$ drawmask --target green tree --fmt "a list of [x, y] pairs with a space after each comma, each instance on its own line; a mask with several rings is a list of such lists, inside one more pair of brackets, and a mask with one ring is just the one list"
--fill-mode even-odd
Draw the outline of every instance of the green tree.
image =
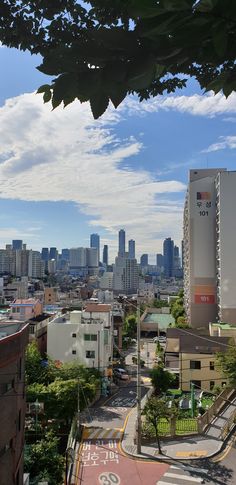
[[57, 373], [57, 369], [54, 362], [46, 355], [42, 358], [35, 341], [27, 345], [26, 352], [25, 367], [26, 379], [27, 383], [31, 384], [35, 382], [40, 383], [47, 384], [53, 381], [56, 377]]
[[77, 99], [82, 103], [89, 100], [94, 118], [98, 118], [107, 108], [110, 100], [116, 108], [129, 93], [136, 93], [140, 101], [185, 87], [188, 77], [194, 77], [205, 91], [212, 90], [216, 93], [222, 90], [226, 97], [236, 88], [236, 68], [235, 63], [236, 41], [236, 3], [231, 0], [128, 0], [117, 0], [113, 3], [109, 0], [86, 0], [82, 2], [75, 0], [60, 0], [33, 2], [25, 0], [2, 0], [0, 20], [0, 41], [5, 45], [40, 54], [44, 60], [38, 69], [45, 74], [53, 77], [51, 84], [46, 84], [39, 89], [45, 102], [51, 101], [54, 108], [63, 102], [65, 106]]
[[36, 442], [35, 444], [27, 446], [27, 451], [25, 455], [25, 460], [24, 464], [26, 472], [30, 474], [30, 477], [33, 483], [37, 483], [41, 478], [48, 479], [49, 485], [57, 485], [62, 483], [63, 474], [64, 468], [64, 459], [58, 452], [58, 443], [59, 441], [54, 434], [51, 432], [45, 435], [44, 439]]
[[175, 326], [178, 328], [187, 328], [189, 327], [187, 321], [186, 323], [186, 318], [184, 316], [181, 316], [177, 317], [177, 322], [176, 320]]
[[176, 379], [176, 378], [173, 374], [166, 370], [164, 370], [164, 368], [162, 364], [157, 365], [159, 366], [153, 368], [150, 372], [150, 378], [156, 394], [165, 393], [174, 383]]
[[137, 322], [136, 317], [135, 315], [131, 315], [127, 317], [125, 321], [124, 330], [125, 334], [129, 337], [132, 338], [136, 337], [137, 333]]
[[223, 353], [223, 352], [219, 353], [217, 357], [217, 362], [222, 371], [227, 377], [229, 381], [230, 384], [234, 387], [236, 387], [236, 346], [232, 338], [230, 341], [230, 345], [227, 350], [227, 351]]
[[[178, 320], [180, 317], [185, 317], [184, 302], [183, 295], [184, 297], [183, 290], [181, 289], [178, 294], [178, 297], [174, 300], [171, 303], [171, 313], [175, 320], [175, 324], [177, 324], [176, 326], [178, 326]], [[180, 320], [180, 324], [181, 326], [181, 322]]]
[[154, 299], [152, 303], [152, 305], [154, 308], [158, 308], [169, 307], [169, 303], [167, 301], [163, 300]]
[[166, 404], [166, 401], [163, 399], [159, 399], [156, 397], [151, 397], [145, 405], [142, 413], [145, 417], [147, 422], [153, 426], [155, 430], [156, 438], [158, 446], [159, 453], [162, 454], [160, 439], [158, 428], [159, 422], [161, 418], [169, 418], [171, 413]]

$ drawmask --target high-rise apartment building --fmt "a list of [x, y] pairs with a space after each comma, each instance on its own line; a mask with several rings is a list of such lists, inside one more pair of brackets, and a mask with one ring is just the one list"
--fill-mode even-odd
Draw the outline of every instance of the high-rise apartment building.
[[184, 292], [185, 308], [189, 324], [194, 328], [208, 326], [209, 322], [214, 322], [218, 318], [227, 318], [226, 321], [232, 322], [232, 319], [236, 324], [236, 315], [235, 290], [235, 272], [236, 268], [235, 253], [236, 219], [230, 208], [234, 207], [236, 202], [236, 193], [235, 189], [236, 177], [236, 172], [228, 172], [224, 169], [200, 169], [190, 170], [189, 181], [184, 210], [184, 242], [183, 246], [184, 262]]
[[122, 228], [119, 232], [119, 241], [118, 256], [123, 257], [125, 256], [125, 230], [123, 229]]
[[159, 254], [156, 255], [156, 265], [158, 268], [162, 268], [164, 265], [164, 259], [163, 255], [159, 253]]
[[163, 245], [164, 266], [164, 273], [167, 278], [172, 277], [174, 274], [174, 241], [169, 237], [164, 240]]
[[104, 245], [103, 252], [103, 262], [104, 264], [108, 265], [108, 245]]
[[21, 240], [12, 240], [12, 249], [15, 250], [21, 250], [23, 247], [23, 241]]
[[98, 253], [98, 261], [100, 261], [100, 237], [99, 235], [95, 233], [96, 234], [91, 234], [90, 237], [90, 248], [96, 248]]
[[61, 255], [61, 259], [64, 261], [69, 261], [70, 253], [69, 249], [68, 248], [64, 248], [63, 250], [62, 248]]
[[115, 264], [113, 268], [113, 288], [114, 292], [121, 292], [125, 294], [131, 294], [137, 292], [138, 284], [138, 267], [136, 259], [132, 259], [125, 257], [117, 256], [115, 260]]
[[141, 254], [140, 260], [140, 264], [143, 268], [143, 266], [148, 266], [148, 254], [143, 254], [142, 256]]
[[134, 259], [135, 257], [135, 240], [132, 239], [128, 241], [128, 254], [130, 259]]

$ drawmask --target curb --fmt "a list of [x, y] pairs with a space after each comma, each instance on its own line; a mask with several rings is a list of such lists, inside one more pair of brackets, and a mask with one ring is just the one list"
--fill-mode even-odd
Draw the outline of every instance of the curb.
[[[123, 445], [123, 437], [121, 438], [120, 445], [122, 452], [126, 455], [133, 459], [137, 459], [143, 461], [156, 461], [163, 462], [176, 463], [176, 461], [184, 461], [205, 460], [216, 457], [223, 452], [227, 445], [230, 440], [235, 433], [236, 436], [236, 423], [224, 440], [220, 445], [216, 451], [205, 456], [187, 457], [169, 457], [164, 454], [155, 456], [151, 455], [141, 456], [134, 453], [133, 454], [127, 451]], [[124, 428], [123, 435], [124, 437], [124, 433], [126, 428]]]

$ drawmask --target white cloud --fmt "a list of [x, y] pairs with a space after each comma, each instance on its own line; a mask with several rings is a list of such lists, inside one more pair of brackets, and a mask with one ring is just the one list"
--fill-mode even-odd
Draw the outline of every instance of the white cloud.
[[121, 109], [127, 110], [131, 114], [138, 114], [142, 116], [146, 113], [156, 112], [162, 110], [168, 111], [171, 110], [190, 114], [196, 116], [201, 116], [214, 117], [218, 115], [229, 113], [236, 113], [236, 93], [232, 93], [227, 99], [223, 94], [219, 93], [214, 95], [213, 91], [204, 95], [200, 95], [196, 94], [191, 96], [159, 96], [153, 99], [140, 103], [132, 97], [128, 99]]
[[[110, 109], [101, 120], [95, 122], [92, 118], [89, 106], [85, 104], [73, 103], [64, 110], [60, 107], [52, 112], [49, 105], [43, 105], [41, 96], [30, 93], [8, 100], [0, 110], [0, 137], [1, 141], [0, 154], [0, 197], [33, 201], [72, 201], [78, 204], [81, 210], [90, 217], [91, 226], [101, 226], [114, 236], [120, 227], [125, 227], [128, 233], [142, 245], [142, 251], [153, 252], [161, 249], [157, 240], [170, 235], [180, 242], [182, 229], [182, 203], [175, 203], [176, 195], [185, 190], [185, 185], [175, 180], [157, 181], [147, 170], [137, 170], [124, 166], [123, 162], [130, 157], [137, 155], [143, 149], [142, 144], [133, 137], [122, 141], [114, 136], [113, 129], [122, 116]], [[163, 235], [158, 239], [158, 234]]]
[[236, 136], [220, 136], [219, 139], [219, 141], [213, 144], [212, 144], [207, 148], [202, 151], [202, 153], [207, 153], [214, 152], [219, 150], [228, 149], [235, 149], [236, 147]]

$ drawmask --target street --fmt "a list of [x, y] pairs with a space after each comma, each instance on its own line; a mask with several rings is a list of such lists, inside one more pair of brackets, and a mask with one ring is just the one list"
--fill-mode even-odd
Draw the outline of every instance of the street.
[[[163, 485], [195, 485], [203, 483], [210, 485], [236, 485], [236, 450], [233, 442], [222, 455], [220, 459], [203, 459], [188, 461], [172, 460], [172, 463], [167, 463], [159, 461], [146, 461], [135, 459], [124, 453], [121, 444], [126, 419], [136, 404], [136, 383], [135, 374], [136, 366], [132, 365], [132, 351], [128, 351], [126, 361], [131, 377], [129, 381], [119, 381], [119, 386], [113, 396], [101, 399], [95, 405], [82, 415], [84, 425], [83, 438], [78, 452], [76, 469], [74, 479], [76, 485]], [[143, 368], [142, 373], [142, 397], [146, 394], [150, 387], [147, 368]], [[151, 368], [155, 349], [149, 344], [150, 349], [149, 360]]]

